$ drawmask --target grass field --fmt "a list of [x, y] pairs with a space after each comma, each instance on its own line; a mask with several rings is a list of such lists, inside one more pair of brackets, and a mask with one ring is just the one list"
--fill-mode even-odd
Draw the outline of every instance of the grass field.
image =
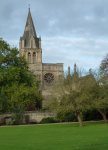
[[83, 123], [83, 127], [79, 127], [79, 123], [59, 124], [37, 125], [29, 126], [16, 126], [4, 127], [0, 127], [0, 150], [77, 150], [75, 149], [84, 150], [108, 150], [108, 124], [104, 124], [103, 122], [91, 122], [89, 123]]

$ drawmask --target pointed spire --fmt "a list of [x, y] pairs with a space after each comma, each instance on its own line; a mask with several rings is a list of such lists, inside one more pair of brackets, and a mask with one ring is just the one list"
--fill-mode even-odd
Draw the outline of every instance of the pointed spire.
[[29, 6], [29, 12], [30, 10], [30, 4], [28, 4]]
[[[25, 41], [25, 47], [30, 47], [30, 39], [32, 38], [36, 39], [37, 37], [36, 32], [34, 26], [34, 25], [31, 14], [30, 10], [30, 6], [29, 5], [28, 15], [25, 28], [23, 36], [23, 40]], [[35, 42], [36, 42], [36, 41], [35, 40]], [[36, 46], [36, 43], [35, 44]]]
[[30, 10], [30, 6], [29, 9], [29, 10], [26, 24], [24, 33], [24, 35], [26, 31], [29, 31], [29, 36], [31, 36], [38, 37], [36, 36], [36, 32], [34, 26], [34, 25], [31, 14]]

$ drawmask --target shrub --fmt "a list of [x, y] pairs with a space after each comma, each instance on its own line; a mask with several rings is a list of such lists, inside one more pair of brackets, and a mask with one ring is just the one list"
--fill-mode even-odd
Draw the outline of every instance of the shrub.
[[65, 121], [66, 117], [67, 116], [71, 113], [69, 112], [58, 112], [56, 116], [56, 120], [59, 122], [65, 122], [66, 120]]
[[83, 111], [83, 113], [82, 113], [84, 117], [85, 122], [86, 121], [95, 120], [102, 120], [103, 119], [101, 114], [96, 110], [94, 109], [90, 109], [92, 110]]
[[14, 124], [14, 120], [13, 120], [10, 118], [6, 120], [6, 125], [13, 125]]
[[14, 124], [17, 125], [21, 124], [22, 122], [23, 109], [20, 107], [15, 107], [17, 108], [12, 108], [12, 112], [13, 112], [12, 118], [14, 119]]
[[0, 87], [0, 113], [4, 113], [4, 112], [8, 111], [9, 103], [9, 101], [6, 96], [5, 89], [4, 87]]
[[51, 123], [55, 123], [56, 121], [55, 122], [54, 117], [46, 117], [48, 118], [43, 118], [40, 122], [40, 124]]
[[74, 122], [78, 121], [75, 115], [75, 113], [69, 111], [67, 112], [58, 112], [56, 116], [57, 123], [58, 122]]
[[6, 122], [8, 119], [12, 119], [12, 117], [11, 116], [7, 116], [2, 119], [4, 119], [4, 123], [6, 126]]
[[78, 120], [75, 115], [74, 113], [71, 113], [65, 117], [65, 121], [70, 122], [77, 122]]

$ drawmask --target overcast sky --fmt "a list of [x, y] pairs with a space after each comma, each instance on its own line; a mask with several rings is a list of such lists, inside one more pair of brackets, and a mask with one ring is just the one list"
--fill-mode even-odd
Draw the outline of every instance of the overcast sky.
[[108, 0], [0, 0], [0, 36], [12, 46], [13, 45], [19, 47], [19, 42], [20, 36], [23, 36], [25, 26], [27, 18], [28, 12], [28, 4], [30, 4], [30, 8], [32, 17], [36, 31], [38, 37], [41, 35], [42, 43], [42, 52], [43, 50], [42, 61], [44, 63], [64, 63], [64, 70], [67, 70], [68, 66], [70, 66], [72, 70], [75, 62], [79, 68], [81, 67], [87, 70], [91, 68], [93, 69], [97, 68], [100, 64], [102, 60], [108, 52]]

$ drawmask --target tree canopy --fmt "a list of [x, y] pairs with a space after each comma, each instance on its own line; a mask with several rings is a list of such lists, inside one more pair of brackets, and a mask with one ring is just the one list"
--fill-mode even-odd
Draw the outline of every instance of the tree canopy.
[[87, 109], [89, 109], [90, 105], [88, 103], [87, 98], [87, 91], [85, 90], [89, 83], [88, 81], [94, 79], [91, 76], [91, 75], [84, 77], [84, 72], [82, 72], [83, 75], [81, 76], [81, 71], [77, 73], [74, 73], [70, 76], [67, 77], [62, 80], [56, 85], [55, 86], [51, 92], [50, 100], [49, 101], [47, 105], [48, 108], [51, 109], [52, 109], [58, 112], [61, 111], [70, 111], [75, 112], [75, 114], [79, 121], [80, 125], [81, 127], [82, 125], [80, 113], [84, 110]]
[[40, 82], [37, 77], [37, 76], [32, 73], [29, 68], [29, 66], [25, 58], [25, 56], [19, 57], [18, 56], [19, 52], [17, 48], [15, 47], [11, 47], [8, 43], [3, 40], [0, 40], [0, 92], [3, 86], [4, 88], [6, 97], [9, 101], [10, 106], [14, 106], [14, 107], [19, 105], [24, 107], [30, 104], [31, 103], [35, 104], [36, 103], [41, 104], [42, 98], [42, 97], [39, 93]]

